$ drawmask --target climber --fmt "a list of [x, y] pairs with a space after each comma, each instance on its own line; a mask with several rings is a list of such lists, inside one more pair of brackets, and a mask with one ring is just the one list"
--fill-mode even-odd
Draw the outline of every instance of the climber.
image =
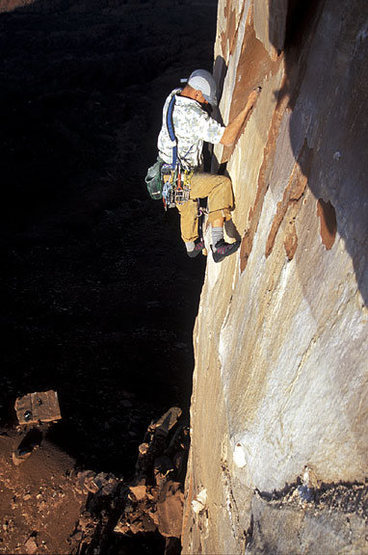
[[[232, 219], [230, 214], [234, 203], [231, 180], [225, 176], [202, 172], [203, 157], [202, 152], [204, 141], [214, 144], [220, 143], [226, 146], [233, 145], [245, 120], [255, 103], [259, 91], [251, 91], [244, 108], [226, 128], [209, 116], [206, 105], [217, 106], [216, 85], [214, 78], [207, 70], [198, 69], [191, 74], [184, 87], [173, 90], [167, 98], [164, 105], [162, 126], [158, 139], [159, 158], [166, 164], [172, 164], [174, 146], [177, 146], [177, 157], [183, 169], [194, 170], [190, 183], [190, 195], [188, 201], [176, 205], [180, 214], [181, 235], [189, 257], [196, 257], [202, 250], [205, 244], [198, 232], [197, 199], [208, 197], [209, 220], [212, 230], [212, 243], [211, 247], [214, 261], [219, 262], [237, 250], [240, 245], [240, 240], [228, 244], [224, 239], [223, 229], [224, 221]], [[172, 120], [176, 141], [176, 145], [170, 137], [167, 121], [167, 112], [173, 96], [175, 96], [175, 102], [172, 114]]]

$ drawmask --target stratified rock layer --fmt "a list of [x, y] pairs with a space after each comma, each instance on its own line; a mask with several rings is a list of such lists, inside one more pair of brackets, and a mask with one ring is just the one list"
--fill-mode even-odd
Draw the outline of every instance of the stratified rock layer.
[[[299, 552], [306, 549], [313, 552], [368, 551], [363, 528], [367, 507], [339, 503], [339, 487], [359, 487], [366, 494], [368, 451], [368, 372], [367, 309], [368, 289], [367, 266], [368, 210], [367, 176], [368, 144], [367, 122], [368, 44], [367, 6], [363, 0], [331, 0], [300, 3], [283, 0], [262, 2], [219, 0], [218, 29], [215, 50], [215, 74], [222, 89], [220, 113], [227, 124], [245, 104], [249, 92], [259, 84], [263, 89], [234, 149], [215, 148], [214, 166], [224, 163], [233, 182], [236, 204], [233, 219], [243, 242], [237, 254], [218, 264], [209, 259], [194, 336], [196, 359], [192, 405], [192, 443], [187, 478], [183, 538], [183, 553]], [[283, 499], [283, 528], [275, 525], [273, 499]], [[328, 488], [336, 488], [335, 502], [319, 504], [315, 500]], [[293, 486], [296, 493], [291, 502], [284, 489]], [[192, 501], [205, 490], [205, 504]]]

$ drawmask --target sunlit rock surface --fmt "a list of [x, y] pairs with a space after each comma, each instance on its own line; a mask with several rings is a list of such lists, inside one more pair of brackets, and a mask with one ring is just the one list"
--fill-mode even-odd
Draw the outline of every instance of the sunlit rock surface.
[[[368, 143], [367, 123], [368, 43], [367, 6], [365, 0], [317, 1], [303, 3], [281, 0], [263, 2], [219, 0], [214, 72], [223, 91], [219, 108], [225, 124], [238, 114], [252, 88], [262, 86], [260, 97], [234, 149], [215, 148], [214, 168], [227, 162], [226, 169], [233, 181], [236, 204], [233, 218], [243, 243], [237, 254], [216, 265], [210, 256], [194, 336], [196, 359], [191, 412], [192, 444], [188, 469], [183, 534], [183, 553], [306, 552], [368, 552], [364, 520], [367, 512], [368, 413], [367, 270], [368, 207], [367, 177]], [[203, 490], [207, 491], [205, 504], [192, 503]]]

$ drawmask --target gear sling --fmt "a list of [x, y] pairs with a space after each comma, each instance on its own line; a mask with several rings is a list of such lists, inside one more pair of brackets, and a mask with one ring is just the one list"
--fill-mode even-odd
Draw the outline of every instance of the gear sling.
[[[173, 120], [173, 113], [175, 102], [175, 94], [173, 94], [168, 107], [166, 118], [166, 123], [170, 139], [173, 143], [173, 155], [172, 164], [163, 164], [161, 171], [162, 179], [164, 184], [163, 189], [162, 196], [165, 209], [171, 208], [178, 204], [181, 205], [188, 201], [190, 197], [191, 181], [194, 171], [182, 168], [178, 155], [177, 140], [174, 129]], [[208, 213], [207, 209], [201, 206], [200, 199], [197, 199], [197, 216], [199, 223], [198, 229], [200, 238], [203, 240], [203, 216]], [[207, 249], [202, 249], [202, 254], [207, 255]]]
[[175, 102], [175, 94], [173, 94], [168, 107], [166, 117], [166, 123], [169, 136], [173, 144], [172, 153], [172, 164], [162, 164], [161, 173], [163, 185], [162, 197], [165, 210], [175, 207], [176, 204], [182, 204], [189, 200], [190, 192], [190, 181], [193, 174], [193, 170], [187, 170], [182, 167], [178, 154], [177, 140], [174, 129], [173, 120], [173, 113]]

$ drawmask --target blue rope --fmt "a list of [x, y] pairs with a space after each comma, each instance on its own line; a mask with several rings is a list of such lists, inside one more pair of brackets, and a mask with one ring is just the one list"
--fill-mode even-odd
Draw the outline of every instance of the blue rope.
[[167, 119], [167, 126], [169, 135], [171, 140], [176, 142], [176, 144], [173, 148], [173, 158], [172, 165], [173, 169], [176, 165], [177, 161], [177, 142], [174, 130], [173, 121], [173, 111], [175, 103], [175, 94], [174, 94], [171, 99], [168, 108], [166, 121]]

